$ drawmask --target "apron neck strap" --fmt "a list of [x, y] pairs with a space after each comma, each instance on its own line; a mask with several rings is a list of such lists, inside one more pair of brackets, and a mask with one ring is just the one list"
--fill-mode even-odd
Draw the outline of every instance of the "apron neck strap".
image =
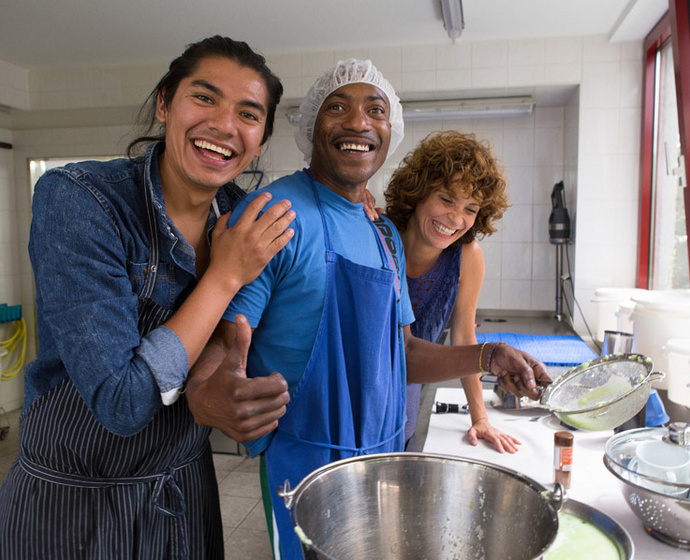
[[[396, 290], [398, 295], [400, 295], [400, 289], [398, 267], [389, 250], [386, 242], [381, 232], [371, 220], [367, 217], [367, 221], [374, 232], [382, 262], [384, 268], [390, 267], [390, 270], [395, 273], [396, 279]], [[311, 179], [311, 185], [317, 204], [322, 221], [323, 226], [326, 250], [333, 251], [325, 216], [318, 192], [317, 183], [309, 167], [302, 170]]]
[[322, 220], [325, 242], [326, 250], [332, 253], [332, 246], [330, 238], [329, 232], [326, 221], [322, 206], [316, 185], [316, 181], [310, 169], [306, 167], [303, 171], [307, 174], [311, 181], [311, 185], [317, 204], [320, 215]]

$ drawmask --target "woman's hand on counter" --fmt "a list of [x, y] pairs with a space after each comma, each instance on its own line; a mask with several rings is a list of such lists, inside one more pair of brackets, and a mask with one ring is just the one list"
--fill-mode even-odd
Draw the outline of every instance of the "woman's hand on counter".
[[500, 454], [505, 452], [512, 453], [518, 452], [521, 443], [518, 439], [502, 432], [491, 425], [488, 419], [481, 419], [473, 424], [468, 431], [468, 436], [470, 444], [474, 446], [478, 445], [479, 439], [483, 439], [491, 443]]

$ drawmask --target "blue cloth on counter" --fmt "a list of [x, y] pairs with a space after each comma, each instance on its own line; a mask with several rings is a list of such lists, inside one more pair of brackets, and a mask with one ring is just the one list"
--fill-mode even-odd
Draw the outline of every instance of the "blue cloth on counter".
[[579, 337], [574, 335], [540, 335], [499, 332], [490, 333], [476, 333], [477, 343], [490, 342], [503, 342], [529, 354], [540, 360], [547, 366], [574, 366], [579, 365], [589, 360], [595, 359], [599, 356]]
[[645, 413], [645, 426], [650, 427], [658, 427], [663, 426], [670, 421], [670, 418], [666, 411], [662, 400], [655, 388], [650, 388], [650, 395], [646, 404]]

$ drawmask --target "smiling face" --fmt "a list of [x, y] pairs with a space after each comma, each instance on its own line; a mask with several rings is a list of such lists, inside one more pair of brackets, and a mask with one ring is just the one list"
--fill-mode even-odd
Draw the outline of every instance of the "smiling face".
[[454, 177], [449, 190], [443, 189], [432, 192], [423, 202], [419, 203], [409, 221], [407, 231], [429, 246], [442, 250], [448, 247], [466, 233], [474, 224], [481, 206], [477, 200], [468, 196], [462, 187], [459, 177]]
[[237, 177], [260, 152], [266, 117], [267, 91], [262, 77], [253, 69], [238, 65], [235, 61], [221, 57], [201, 59], [196, 71], [181, 81], [168, 107], [159, 95], [156, 117], [165, 125], [165, 149], [160, 159], [160, 170], [164, 189], [174, 184], [192, 190], [215, 190]]
[[318, 113], [314, 129], [313, 152], [311, 162], [311, 170], [316, 180], [352, 202], [360, 202], [362, 193], [368, 181], [384, 163], [388, 153], [391, 126], [389, 121], [390, 109], [388, 100], [384, 93], [374, 86], [362, 83], [355, 83], [341, 87], [326, 97]]

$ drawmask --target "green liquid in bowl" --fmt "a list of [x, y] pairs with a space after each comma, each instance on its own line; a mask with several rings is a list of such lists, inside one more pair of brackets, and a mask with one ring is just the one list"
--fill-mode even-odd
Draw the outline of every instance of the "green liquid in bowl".
[[592, 524], [572, 514], [561, 512], [559, 516], [559, 527], [555, 541], [544, 556], [545, 560], [578, 560], [582, 559], [593, 560], [620, 560], [621, 556], [615, 543], [602, 531]]

